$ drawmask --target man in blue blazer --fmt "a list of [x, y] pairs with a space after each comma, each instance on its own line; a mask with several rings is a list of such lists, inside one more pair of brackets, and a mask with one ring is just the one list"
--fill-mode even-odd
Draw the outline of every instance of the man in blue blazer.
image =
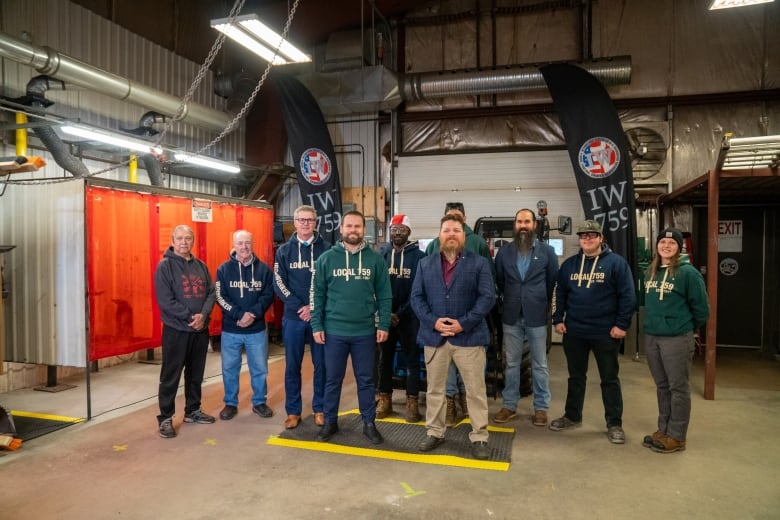
[[548, 419], [547, 414], [550, 402], [549, 375], [546, 350], [547, 340], [548, 311], [558, 271], [557, 255], [552, 247], [539, 241], [536, 237], [536, 217], [531, 209], [521, 209], [516, 213], [514, 226], [515, 232], [514, 240], [501, 248], [496, 257], [497, 283], [499, 293], [503, 295], [503, 308], [502, 317], [505, 366], [504, 380], [505, 384], [502, 394], [503, 406], [493, 419], [497, 423], [504, 423], [517, 415], [517, 406], [520, 396], [521, 362], [524, 349], [524, 338], [528, 339], [532, 365], [534, 415], [532, 421], [535, 426], [546, 427]]
[[449, 365], [454, 362], [461, 374], [465, 385], [472, 430], [469, 436], [472, 446], [472, 457], [482, 460], [489, 459], [488, 432], [488, 408], [485, 381], [485, 346], [489, 341], [489, 333], [485, 319], [495, 303], [495, 291], [493, 279], [487, 259], [465, 249], [465, 233], [463, 220], [458, 215], [446, 215], [442, 218], [439, 236], [441, 253], [425, 257], [420, 261], [411, 294], [411, 305], [420, 322], [418, 342], [423, 343], [427, 373], [427, 387], [426, 438], [419, 446], [419, 451], [431, 451], [444, 442], [446, 429], [445, 387]]

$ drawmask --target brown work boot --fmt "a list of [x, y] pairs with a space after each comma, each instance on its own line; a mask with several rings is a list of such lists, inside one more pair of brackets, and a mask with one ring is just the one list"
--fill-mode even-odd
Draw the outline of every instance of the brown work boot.
[[492, 420], [496, 423], [505, 423], [512, 418], [517, 416], [517, 412], [504, 407], [502, 407], [496, 414]]
[[382, 419], [387, 417], [393, 413], [392, 406], [392, 394], [388, 393], [379, 393], [377, 397], [376, 414], [376, 419]]
[[462, 412], [462, 416], [465, 418], [469, 416], [468, 406], [467, 405], [467, 397], [465, 391], [463, 393], [459, 394], [459, 400]]
[[642, 444], [643, 446], [648, 448], [652, 448], [654, 441], [659, 440], [666, 436], [665, 434], [660, 431], [657, 431], [652, 434], [644, 436]]
[[658, 440], [653, 441], [653, 444], [651, 448], [654, 452], [661, 453], [671, 453], [685, 450], [685, 440], [678, 440], [665, 435], [665, 436]]
[[418, 397], [414, 396], [407, 396], [406, 411], [406, 416], [405, 420], [409, 423], [414, 423], [419, 422], [422, 418], [419, 412]]
[[457, 412], [454, 397], [446, 396], [446, 416], [445, 423], [447, 427], [453, 427], [457, 422]]
[[547, 411], [543, 410], [535, 410], [534, 417], [533, 415], [532, 423], [534, 426], [543, 427], [547, 425], [548, 420]]

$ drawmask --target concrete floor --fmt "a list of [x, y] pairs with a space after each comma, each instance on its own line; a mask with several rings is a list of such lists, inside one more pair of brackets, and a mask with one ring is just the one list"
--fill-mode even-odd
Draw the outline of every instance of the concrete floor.
[[[266, 438], [281, 432], [284, 418], [283, 359], [278, 348], [271, 351], [268, 400], [276, 415], [262, 420], [250, 412], [247, 373], [243, 373], [240, 411], [235, 420], [208, 425], [181, 424], [181, 414], [175, 422], [180, 435], [175, 439], [161, 439], [156, 432], [156, 388], [159, 366], [130, 363], [93, 374], [93, 420], [27, 442], [19, 451], [0, 456], [0, 518], [5, 520], [49, 518], [64, 519], [145, 518], [217, 519], [234, 518], [302, 519], [318, 518], [391, 519], [552, 518], [556, 519], [631, 518], [779, 519], [780, 515], [780, 451], [777, 446], [780, 417], [780, 363], [740, 354], [719, 355], [716, 401], [704, 401], [702, 360], [697, 358], [693, 378], [693, 413], [687, 452], [659, 455], [641, 446], [642, 436], [655, 430], [656, 410], [654, 386], [645, 362], [633, 362], [629, 355], [621, 360], [627, 445], [611, 445], [606, 438], [595, 363], [591, 365], [583, 428], [569, 432], [555, 432], [530, 425], [531, 400], [521, 400], [521, 416], [508, 423], [517, 429], [509, 472], [467, 469], [347, 456], [265, 445]], [[83, 379], [76, 389], [54, 394], [23, 390], [0, 395], [0, 403], [13, 409], [85, 417], [85, 392]], [[553, 418], [562, 413], [566, 381], [565, 359], [558, 344], [550, 353]], [[218, 353], [209, 355], [203, 405], [205, 410], [216, 415], [223, 405]], [[345, 383], [342, 410], [356, 407], [355, 386], [351, 379]], [[400, 410], [405, 396], [397, 389], [393, 402]], [[491, 415], [500, 408], [500, 401], [490, 400]]]

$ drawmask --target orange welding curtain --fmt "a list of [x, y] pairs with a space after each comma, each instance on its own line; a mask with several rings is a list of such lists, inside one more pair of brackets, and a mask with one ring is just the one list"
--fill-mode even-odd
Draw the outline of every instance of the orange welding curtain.
[[[232, 233], [237, 229], [246, 229], [254, 234], [255, 252], [270, 268], [273, 263], [273, 211], [268, 209], [212, 201], [212, 222], [192, 222], [192, 200], [188, 198], [117, 190], [98, 186], [88, 186], [86, 196], [87, 252], [87, 273], [89, 316], [89, 360], [94, 360], [160, 346], [161, 326], [153, 288], [154, 271], [164, 252], [170, 246], [173, 227], [185, 223], [195, 230], [194, 255], [206, 262], [213, 278], [218, 266], [227, 259], [232, 246]], [[219, 335], [221, 314], [215, 305], [209, 330], [211, 335]]]

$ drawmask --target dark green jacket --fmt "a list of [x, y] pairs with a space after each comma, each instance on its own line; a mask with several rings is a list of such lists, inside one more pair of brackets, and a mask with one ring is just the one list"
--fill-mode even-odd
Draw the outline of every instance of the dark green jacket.
[[708, 319], [710, 311], [704, 280], [700, 272], [690, 264], [687, 255], [683, 255], [674, 275], [670, 276], [667, 267], [661, 267], [652, 280], [648, 278], [645, 284], [645, 307], [644, 332], [649, 335], [660, 336], [677, 336], [699, 329]]
[[313, 332], [325, 331], [326, 335], [331, 334], [342, 336], [363, 336], [375, 334], [376, 330], [389, 331], [391, 318], [392, 293], [387, 265], [381, 255], [370, 248], [364, 242], [358, 251], [351, 253], [345, 249], [342, 242], [339, 242], [316, 260], [312, 278], [311, 313], [311, 324]]

